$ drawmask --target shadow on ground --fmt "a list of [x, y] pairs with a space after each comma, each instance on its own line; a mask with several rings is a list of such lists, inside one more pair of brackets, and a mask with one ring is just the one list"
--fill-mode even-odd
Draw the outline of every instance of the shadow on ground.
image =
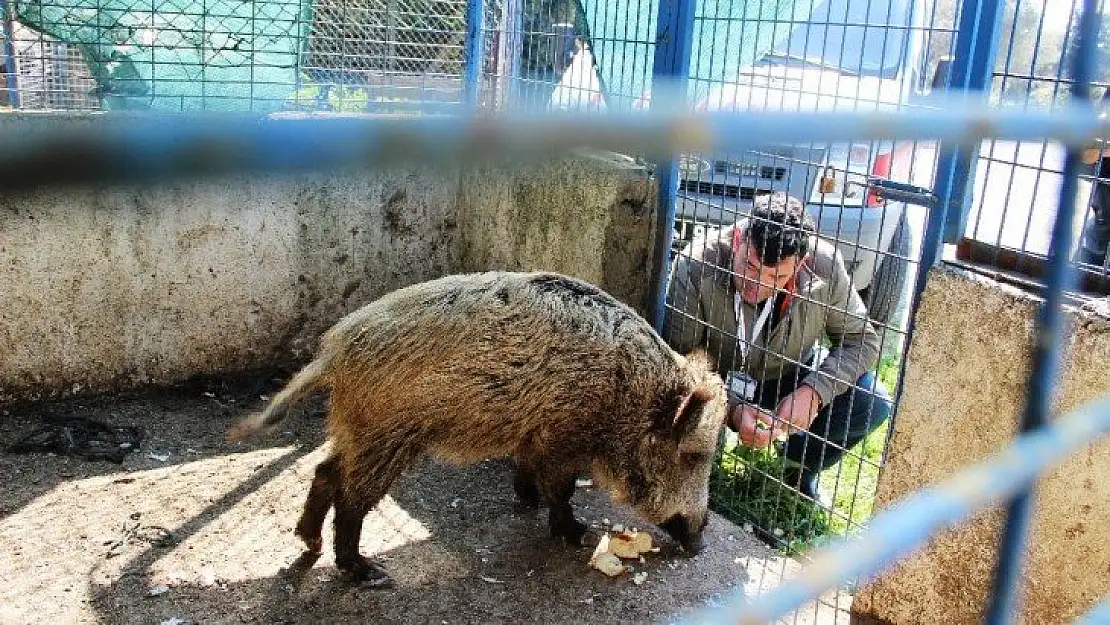
[[[272, 435], [247, 445], [223, 442], [227, 426], [261, 403], [256, 389], [217, 385], [50, 404], [36, 409], [89, 416], [111, 424], [141, 425], [147, 433], [141, 449], [120, 465], [44, 455], [0, 455], [0, 510], [0, 622], [19, 622], [196, 623], [474, 623], [661, 622], [702, 607], [722, 593], [742, 587], [751, 592], [765, 590], [796, 568], [734, 525], [714, 516], [707, 531], [708, 550], [695, 558], [684, 558], [662, 533], [650, 528], [662, 552], [632, 566], [648, 576], [637, 586], [629, 574], [612, 580], [587, 567], [590, 550], [572, 548], [547, 537], [546, 511], [519, 511], [514, 504], [507, 465], [496, 460], [465, 469], [427, 462], [401, 479], [364, 524], [362, 552], [378, 559], [396, 580], [395, 589], [355, 589], [338, 580], [329, 549], [307, 570], [289, 569], [303, 553], [292, 532], [315, 464], [324, 458], [321, 401], [307, 405]], [[628, 510], [613, 506], [606, 495], [584, 487], [574, 496], [577, 514], [598, 527], [610, 523], [644, 527]], [[5, 446], [35, 424], [34, 408], [6, 415], [0, 443]], [[843, 621], [834, 608], [821, 606], [816, 617], [803, 615], [797, 623]], [[151, 452], [171, 455], [164, 461], [149, 457]], [[330, 548], [329, 526], [323, 538]]]

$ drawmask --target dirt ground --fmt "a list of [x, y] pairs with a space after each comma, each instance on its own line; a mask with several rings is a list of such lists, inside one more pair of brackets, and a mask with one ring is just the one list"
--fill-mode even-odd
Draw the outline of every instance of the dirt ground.
[[[366, 522], [362, 536], [362, 552], [379, 560], [397, 583], [389, 590], [353, 588], [338, 580], [329, 549], [306, 571], [293, 566], [303, 552], [292, 532], [315, 464], [324, 457], [322, 401], [306, 404], [275, 433], [247, 444], [223, 442], [228, 425], [263, 403], [259, 396], [274, 391], [273, 380], [256, 379], [254, 383], [209, 381], [180, 387], [16, 407], [0, 412], [0, 448], [5, 450], [48, 416], [85, 417], [110, 424], [139, 426], [145, 432], [141, 445], [120, 464], [52, 454], [0, 454], [0, 623], [430, 623], [616, 623], [673, 621], [743, 589], [748, 594], [767, 590], [798, 568], [732, 524], [714, 515], [707, 530], [708, 549], [696, 558], [683, 557], [660, 531], [650, 528], [661, 552], [633, 566], [648, 577], [638, 586], [629, 574], [612, 580], [587, 567], [590, 549], [572, 548], [547, 537], [546, 511], [519, 511], [514, 504], [507, 465], [497, 460], [464, 469], [427, 462], [401, 479]], [[604, 494], [585, 486], [575, 494], [576, 513], [601, 530], [606, 523], [645, 527], [627, 509], [615, 507]], [[848, 598], [842, 596], [813, 606], [786, 623], [847, 623]]]

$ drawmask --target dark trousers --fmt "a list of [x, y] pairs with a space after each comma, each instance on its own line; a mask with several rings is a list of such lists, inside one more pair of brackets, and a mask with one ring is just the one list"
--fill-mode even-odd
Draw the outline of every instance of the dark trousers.
[[[785, 446], [785, 457], [801, 465], [808, 472], [819, 472], [837, 463], [848, 449], [852, 448], [889, 418], [892, 410], [892, 402], [888, 391], [871, 370], [858, 379], [856, 386], [836, 397], [832, 403], [822, 408], [807, 432], [793, 434], [788, 437]], [[763, 408], [774, 411], [781, 399], [795, 390], [801, 381], [802, 376], [765, 381], [759, 385], [756, 399]]]

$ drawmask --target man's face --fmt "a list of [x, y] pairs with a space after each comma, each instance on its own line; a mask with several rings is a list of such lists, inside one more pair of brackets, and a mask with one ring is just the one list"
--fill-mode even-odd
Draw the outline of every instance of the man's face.
[[774, 295], [776, 291], [784, 289], [786, 285], [795, 274], [800, 260], [797, 256], [789, 256], [776, 265], [764, 265], [761, 260], [758, 247], [753, 244], [749, 245], [747, 237], [740, 237], [740, 244], [733, 254], [734, 283], [744, 302], [756, 305]]

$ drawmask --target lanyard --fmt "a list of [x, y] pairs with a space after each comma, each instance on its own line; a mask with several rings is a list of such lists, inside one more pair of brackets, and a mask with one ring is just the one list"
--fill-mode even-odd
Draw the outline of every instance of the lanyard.
[[[748, 349], [749, 345], [746, 339], [747, 332], [741, 306], [741, 297], [738, 292], [734, 294], [734, 309], [737, 320], [737, 341], [744, 363], [747, 364], [748, 356]], [[766, 301], [761, 312], [752, 329], [751, 343], [754, 344], [757, 340], [773, 308], [774, 304], [776, 298], [772, 295]]]

